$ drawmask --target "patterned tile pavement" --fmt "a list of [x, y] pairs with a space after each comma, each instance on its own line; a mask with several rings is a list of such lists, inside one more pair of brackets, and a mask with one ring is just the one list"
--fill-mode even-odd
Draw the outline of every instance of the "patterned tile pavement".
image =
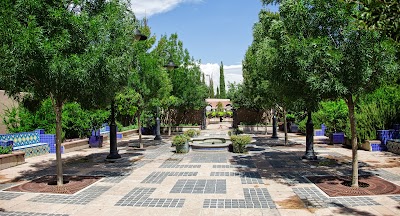
[[77, 205], [85, 205], [92, 201], [103, 194], [105, 192], [111, 188], [110, 186], [91, 186], [85, 190], [73, 195], [43, 194], [41, 194], [28, 200], [32, 202], [49, 203], [74, 204]]
[[[170, 142], [166, 137], [162, 143], [157, 143], [144, 151], [136, 150], [129, 147], [119, 147], [120, 152], [129, 151], [133, 156], [114, 163], [99, 163], [87, 170], [72, 169], [68, 171], [82, 173], [86, 175], [99, 175], [105, 177], [91, 186], [73, 195], [53, 194], [34, 194], [0, 191], [0, 211], [0, 215], [15, 216], [35, 215], [42, 216], [93, 215], [97, 216], [108, 215], [180, 215], [184, 216], [201, 215], [345, 215], [352, 211], [356, 214], [365, 215], [400, 215], [400, 209], [396, 208], [400, 202], [400, 196], [381, 196], [329, 197], [302, 176], [318, 175], [349, 174], [352, 168], [346, 164], [339, 167], [320, 166], [311, 166], [300, 159], [305, 150], [300, 147], [268, 146], [275, 141], [259, 135], [254, 139], [262, 138], [266, 141], [257, 141], [257, 150], [244, 154], [201, 152], [191, 152], [187, 154], [175, 154]], [[33, 172], [34, 166], [39, 167], [43, 160], [52, 160], [54, 156], [41, 156], [27, 160], [26, 164], [5, 170], [0, 170], [0, 177], [10, 177], [20, 173], [25, 173], [19, 179], [28, 180], [47, 171], [39, 169]], [[400, 185], [400, 168], [380, 169], [368, 169], [368, 164], [364, 162], [373, 156], [384, 162], [384, 156], [361, 151], [359, 155], [362, 166], [360, 173], [369, 172]], [[351, 156], [351, 150], [340, 148], [327, 148], [323, 146], [315, 148], [319, 156], [329, 155], [333, 157], [343, 158]], [[295, 195], [303, 205], [295, 208], [281, 204], [281, 200], [287, 200]], [[226, 131], [206, 130], [201, 133], [205, 136], [226, 137]], [[107, 153], [109, 148], [82, 150], [74, 154]], [[0, 184], [0, 190], [10, 187], [15, 183]], [[66, 157], [75, 153], [65, 153]], [[99, 203], [99, 199], [107, 202]], [[21, 205], [27, 208], [20, 209]]]
[[198, 179], [194, 180], [186, 179], [181, 179], [177, 181], [177, 182], [171, 190], [170, 193], [182, 193], [203, 194], [225, 194], [226, 192], [226, 180], [204, 179]]
[[244, 188], [243, 190], [245, 199], [206, 199], [203, 204], [203, 208], [276, 208], [271, 196], [266, 188]]
[[24, 194], [21, 193], [19, 193], [13, 192], [15, 193], [4, 192], [0, 192], [0, 200], [10, 200], [20, 196]]
[[6, 212], [0, 212], [0, 216], [70, 216], [67, 214], [61, 214], [45, 213], [29, 212], [23, 212], [13, 211], [10, 211]]
[[120, 200], [114, 205], [119, 206], [126, 206], [147, 207], [155, 207], [176, 208], [180, 208], [184, 205], [185, 199], [159, 198], [150, 198], [151, 194], [157, 189], [155, 188], [135, 188], [127, 194]]
[[293, 188], [293, 190], [299, 197], [303, 201], [310, 206], [318, 208], [327, 207], [333, 207], [342, 206], [349, 207], [360, 206], [364, 206], [381, 205], [375, 201], [370, 197], [361, 196], [353, 197], [338, 197], [332, 198], [325, 195], [318, 189], [315, 187], [300, 187], [298, 188]]
[[242, 184], [263, 184], [260, 174], [256, 172], [211, 172], [210, 176], [239, 176]]
[[197, 172], [153, 172], [141, 182], [143, 183], [160, 184], [166, 177], [171, 176], [195, 176], [199, 173]]

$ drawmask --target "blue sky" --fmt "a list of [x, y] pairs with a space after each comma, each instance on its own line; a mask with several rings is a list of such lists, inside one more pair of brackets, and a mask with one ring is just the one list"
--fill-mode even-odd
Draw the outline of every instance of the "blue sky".
[[[260, 0], [131, 0], [131, 8], [140, 19], [146, 15], [148, 19], [148, 24], [151, 28], [153, 33], [159, 38], [161, 35], [177, 33], [184, 46], [195, 59], [200, 59], [202, 64], [201, 68], [204, 73], [212, 76], [217, 85], [219, 81], [219, 64], [223, 60], [226, 82], [239, 82], [242, 80], [241, 63], [248, 47], [252, 41], [252, 29], [253, 25], [258, 19], [258, 13], [263, 7]], [[267, 6], [272, 11], [278, 11], [277, 6]]]

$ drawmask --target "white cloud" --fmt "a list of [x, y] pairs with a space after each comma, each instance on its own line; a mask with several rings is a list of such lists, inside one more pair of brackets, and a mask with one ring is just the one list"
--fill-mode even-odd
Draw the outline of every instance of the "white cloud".
[[155, 14], [164, 13], [169, 11], [173, 9], [182, 3], [189, 3], [193, 2], [194, 3], [200, 2], [203, 0], [130, 0], [132, 10], [139, 19], [140, 19], [146, 16], [150, 17]]
[[[232, 82], [240, 83], [243, 81], [242, 70], [242, 65], [224, 65], [224, 74], [226, 87], [230, 81], [231, 84]], [[206, 64], [201, 64], [200, 67], [201, 71], [206, 75], [206, 81], [207, 85], [209, 82], [209, 78], [212, 78], [213, 80], [215, 91], [218, 85], [219, 87], [219, 71], [220, 65], [216, 63], [208, 63]]]

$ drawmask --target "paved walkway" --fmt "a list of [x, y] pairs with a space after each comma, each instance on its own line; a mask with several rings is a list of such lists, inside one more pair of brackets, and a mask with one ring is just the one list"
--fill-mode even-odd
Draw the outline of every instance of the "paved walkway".
[[[104, 159], [108, 153], [108, 148], [87, 149], [63, 155], [65, 163], [64, 168], [66, 174], [91, 175], [102, 175], [106, 177], [87, 188], [73, 195], [59, 195], [0, 191], [0, 215], [83, 215], [107, 216], [112, 215], [180, 215], [184, 216], [197, 215], [311, 215], [400, 215], [400, 195], [363, 196], [351, 197], [329, 197], [303, 176], [314, 175], [349, 175], [351, 171], [350, 162], [351, 150], [340, 147], [321, 145], [314, 146], [321, 162], [311, 164], [299, 159], [305, 152], [304, 136], [291, 135], [290, 140], [301, 144], [288, 147], [280, 145], [283, 141], [269, 139], [270, 135], [253, 134], [257, 146], [247, 154], [236, 154], [225, 152], [191, 152], [187, 154], [175, 154], [167, 137], [161, 142], [152, 141], [152, 137], [145, 137], [145, 151], [127, 146], [128, 140], [134, 141], [138, 137], [127, 137], [125, 144], [120, 144], [119, 151], [123, 159], [115, 163], [105, 163]], [[0, 184], [0, 190], [45, 174], [55, 174], [54, 163], [55, 155], [46, 155], [27, 159], [25, 164], [0, 171], [0, 182], [4, 182], [17, 178], [17, 182]], [[388, 153], [359, 151], [360, 159], [360, 173], [372, 173], [400, 185], [400, 168], [399, 156]], [[219, 123], [211, 125], [201, 134], [205, 136], [226, 136], [228, 126], [223, 123], [221, 128]], [[333, 159], [344, 163], [339, 167], [331, 167], [328, 162]]]

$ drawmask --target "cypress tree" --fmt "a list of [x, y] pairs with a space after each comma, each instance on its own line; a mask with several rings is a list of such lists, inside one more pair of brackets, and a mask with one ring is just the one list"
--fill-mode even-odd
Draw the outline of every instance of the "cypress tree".
[[222, 99], [226, 98], [226, 90], [224, 76], [224, 72], [223, 63], [221, 60], [220, 71], [220, 79], [219, 94], [219, 98], [223, 98]]
[[220, 91], [219, 87], [217, 87], [216, 98], [221, 98], [220, 95], [221, 97], [220, 93]]
[[209, 96], [210, 98], [214, 98], [214, 91], [213, 82], [212, 78], [210, 78], [209, 91]]

